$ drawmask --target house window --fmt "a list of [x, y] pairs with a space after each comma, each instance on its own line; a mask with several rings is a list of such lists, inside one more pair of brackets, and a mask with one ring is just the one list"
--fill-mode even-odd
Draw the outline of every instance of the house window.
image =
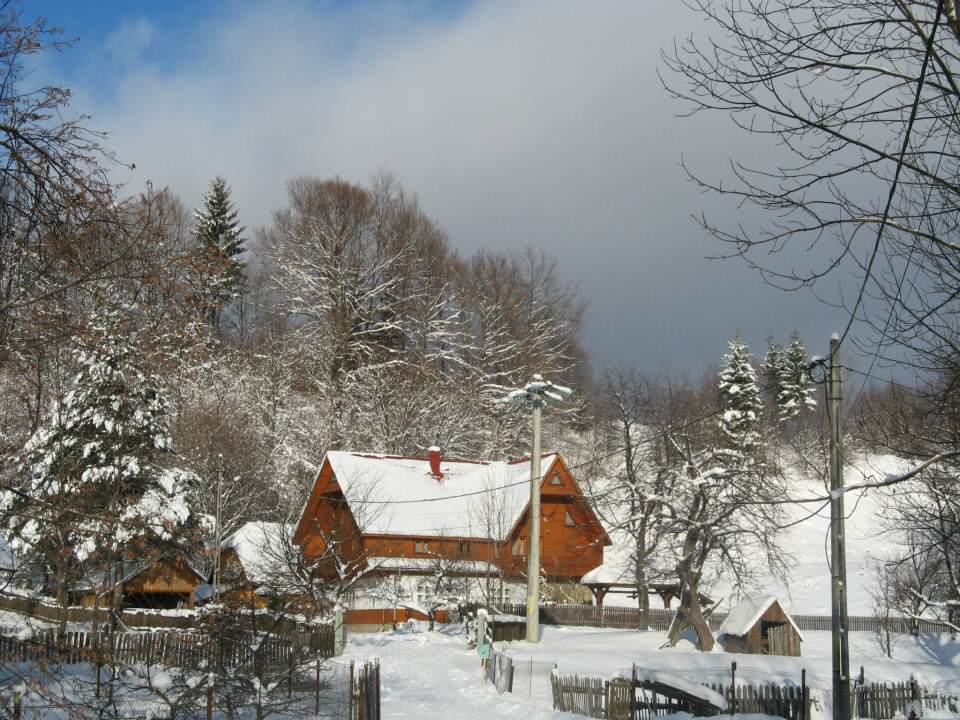
[[515, 556], [523, 556], [526, 554], [525, 549], [525, 539], [521, 537], [515, 538], [512, 548], [512, 554]]
[[461, 557], [468, 557], [471, 555], [472, 547], [471, 543], [462, 539], [458, 544], [458, 552]]
[[575, 527], [576, 525], [575, 521], [569, 509], [565, 514], [565, 525], [568, 527]]
[[415, 552], [422, 553], [428, 553], [430, 550], [429, 542], [425, 541], [415, 541]]
[[554, 475], [550, 481], [549, 484], [555, 486], [560, 486], [564, 485], [562, 480], [558, 475]]

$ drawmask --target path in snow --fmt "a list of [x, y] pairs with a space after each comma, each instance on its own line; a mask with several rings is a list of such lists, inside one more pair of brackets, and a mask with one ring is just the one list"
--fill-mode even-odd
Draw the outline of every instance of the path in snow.
[[[476, 651], [467, 648], [460, 626], [440, 626], [437, 632], [426, 631], [425, 624], [411, 623], [391, 634], [351, 634], [343, 660], [380, 658], [383, 718], [404, 718], [484, 720], [491, 718], [555, 719], [578, 717], [552, 711], [548, 677], [555, 661], [561, 673], [576, 673], [608, 678], [621, 671], [629, 674], [631, 663], [698, 681], [728, 681], [731, 659], [738, 661], [738, 679], [748, 682], [800, 682], [801, 669], [806, 669], [809, 686], [826, 691], [831, 684], [829, 632], [807, 632], [801, 658], [727, 654], [721, 651], [701, 653], [689, 646], [660, 650], [665, 633], [544, 626], [541, 644], [533, 645], [523, 642], [497, 644], [515, 656], [515, 693], [498, 695], [492, 687], [481, 685], [480, 664]], [[904, 682], [913, 673], [924, 685], [960, 694], [960, 643], [945, 636], [901, 637], [892, 661], [884, 658], [872, 633], [851, 634], [852, 665], [857, 669], [864, 664], [869, 682]], [[817, 718], [829, 717], [827, 695], [821, 695], [822, 706], [813, 710]], [[531, 659], [535, 670], [531, 689], [529, 670]]]

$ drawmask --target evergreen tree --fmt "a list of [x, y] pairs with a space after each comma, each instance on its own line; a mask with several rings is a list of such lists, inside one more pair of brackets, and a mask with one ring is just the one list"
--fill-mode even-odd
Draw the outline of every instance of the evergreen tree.
[[739, 334], [729, 344], [730, 352], [724, 356], [725, 366], [719, 375], [719, 384], [722, 412], [720, 423], [723, 449], [746, 456], [752, 455], [762, 445], [759, 427], [763, 404], [757, 384], [756, 373], [751, 363], [751, 353]]
[[209, 191], [205, 194], [203, 205], [195, 211], [195, 224], [193, 230], [197, 243], [196, 290], [201, 308], [205, 316], [215, 328], [219, 326], [219, 319], [222, 308], [238, 295], [245, 279], [245, 262], [239, 258], [245, 251], [243, 234], [244, 228], [237, 222], [237, 212], [230, 198], [230, 190], [225, 180], [218, 176], [213, 180]]
[[19, 460], [20, 486], [0, 495], [5, 530], [25, 568], [52, 570], [65, 603], [65, 587], [94, 569], [107, 570], [124, 559], [124, 553], [134, 547], [138, 554], [174, 538], [190, 516], [187, 495], [192, 477], [183, 471], [161, 469], [157, 463], [171, 448], [167, 424], [168, 405], [157, 379], [143, 368], [136, 348], [121, 330], [116, 314], [104, 313], [93, 322], [93, 337], [79, 343], [73, 358], [78, 369], [68, 392], [51, 410], [47, 423], [33, 434], [24, 447]]
[[784, 375], [785, 352], [783, 347], [771, 336], [768, 340], [768, 348], [761, 365], [761, 370], [764, 382], [764, 391], [767, 401], [767, 407], [776, 408], [781, 389], [781, 382]]
[[798, 333], [794, 332], [790, 343], [783, 353], [783, 363], [781, 372], [777, 402], [780, 422], [783, 422], [797, 417], [803, 409], [813, 409], [817, 403], [813, 396], [814, 390], [807, 374], [806, 369], [808, 359], [805, 347]]

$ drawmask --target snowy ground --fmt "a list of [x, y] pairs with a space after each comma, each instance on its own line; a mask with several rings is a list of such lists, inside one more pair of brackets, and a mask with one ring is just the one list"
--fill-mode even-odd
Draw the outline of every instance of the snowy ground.
[[[766, 656], [732, 655], [723, 652], [701, 653], [689, 646], [661, 650], [664, 633], [584, 628], [544, 627], [540, 645], [518, 642], [497, 644], [514, 656], [516, 671], [513, 694], [498, 695], [492, 687], [481, 685], [480, 664], [475, 650], [468, 649], [459, 626], [447, 626], [435, 632], [427, 632], [422, 625], [413, 623], [392, 634], [351, 634], [344, 658], [381, 658], [382, 708], [384, 718], [460, 718], [467, 720], [497, 718], [568, 718], [577, 716], [551, 711], [549, 672], [555, 663], [560, 672], [610, 677], [619, 672], [629, 673], [633, 662], [647, 668], [668, 672], [697, 682], [728, 681], [731, 659], [738, 662], [738, 678], [747, 682], [798, 682], [803, 668], [820, 704], [814, 710], [816, 717], [829, 718], [830, 656], [829, 633], [808, 631], [801, 658], [774, 658]], [[892, 661], [883, 657], [872, 633], [853, 633], [851, 637], [852, 668], [864, 667], [868, 681], [907, 681], [912, 673], [924, 685], [960, 695], [960, 643], [945, 637], [900, 638]]]

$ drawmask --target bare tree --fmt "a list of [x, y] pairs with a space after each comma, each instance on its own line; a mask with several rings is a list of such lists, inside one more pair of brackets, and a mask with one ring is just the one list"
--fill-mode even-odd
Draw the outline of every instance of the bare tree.
[[676, 477], [665, 456], [666, 444], [655, 432], [658, 409], [662, 410], [665, 394], [657, 381], [642, 376], [633, 371], [622, 370], [608, 373], [604, 381], [601, 405], [606, 425], [597, 451], [596, 472], [588, 481], [594, 507], [609, 532], [625, 538], [629, 544], [630, 573], [626, 576], [633, 579], [640, 614], [638, 629], [645, 630], [649, 628], [649, 583], [664, 571], [663, 554], [666, 537], [664, 525], [665, 503], [671, 497]]

